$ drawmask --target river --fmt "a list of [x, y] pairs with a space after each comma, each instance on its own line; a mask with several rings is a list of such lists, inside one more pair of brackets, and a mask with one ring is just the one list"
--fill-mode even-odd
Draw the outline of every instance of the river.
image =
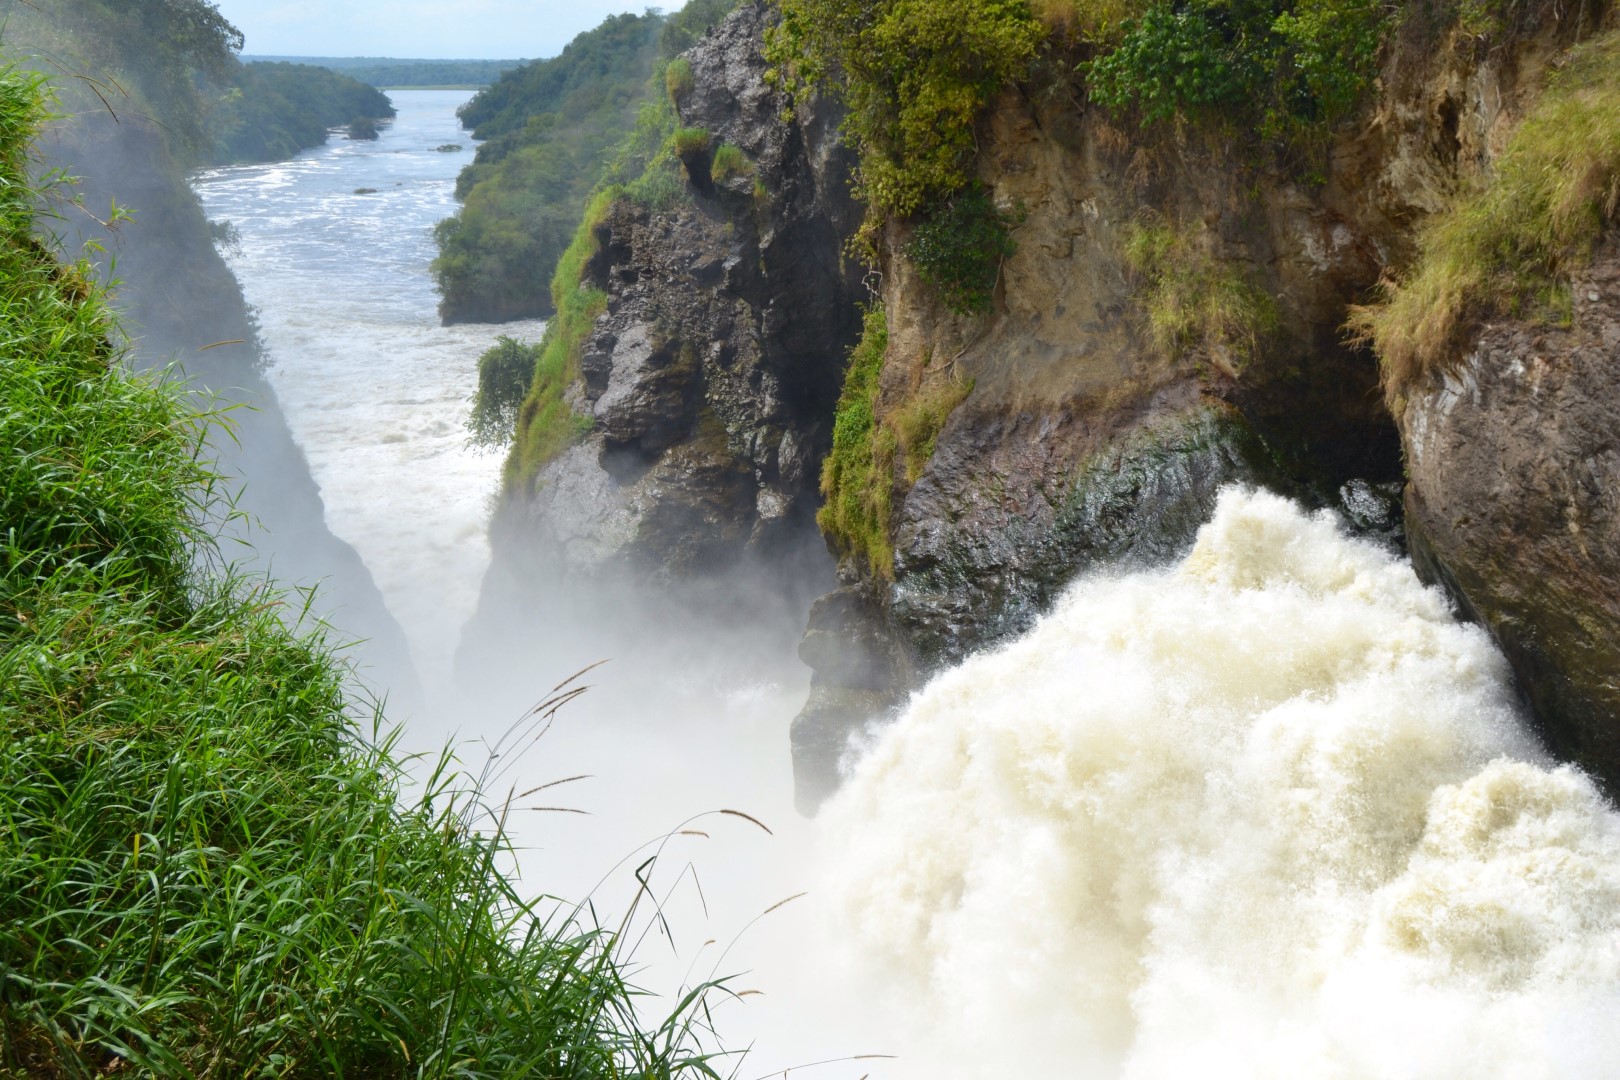
[[[542, 657], [505, 687], [457, 686], [452, 662], [490, 557], [485, 528], [502, 458], [469, 448], [464, 425], [479, 354], [501, 334], [538, 340], [543, 321], [440, 327], [431, 275], [434, 224], [455, 211], [454, 178], [472, 160], [474, 143], [454, 117], [468, 91], [392, 91], [398, 115], [373, 142], [334, 138], [290, 161], [205, 170], [193, 182], [211, 221], [230, 221], [240, 238], [226, 256], [259, 320], [272, 383], [321, 491], [330, 530], [356, 548], [405, 634], [427, 701], [412, 714], [391, 711], [405, 750], [429, 756], [451, 743], [474, 772], [511, 721], [510, 701], [533, 700], [572, 671], [571, 662]], [[639, 984], [672, 993], [692, 971], [701, 976], [754, 916], [807, 886], [803, 863], [809, 829], [793, 812], [786, 726], [802, 700], [808, 675], [788, 651], [783, 669], [720, 681], [623, 654], [594, 678], [595, 690], [569, 707], [538, 749], [501, 780], [525, 787], [581, 773], [594, 777], [540, 800], [563, 809], [549, 814], [520, 813], [507, 825], [520, 849], [516, 868], [530, 892], [591, 899], [604, 923], [635, 901], [644, 843], [696, 815], [708, 814], [668, 849], [658, 887], [676, 887], [663, 906], [674, 940], [655, 930], [636, 958]], [[772, 995], [733, 1001], [723, 1030], [728, 1046], [761, 1039], [747, 1066], [760, 1072], [849, 1052], [854, 1044], [828, 1031], [834, 1010], [813, 1002], [817, 978], [800, 963], [808, 919], [790, 904], [728, 951], [724, 972], [751, 972], [748, 988]], [[772, 827], [767, 835], [740, 817], [713, 814], [722, 808], [737, 808]]]
[[483, 525], [499, 473], [499, 457], [468, 448], [464, 424], [478, 356], [500, 333], [536, 341], [544, 322], [440, 327], [429, 264], [436, 252], [431, 229], [454, 210], [454, 178], [472, 159], [474, 142], [459, 126], [454, 110], [472, 95], [463, 91], [394, 91], [398, 117], [372, 142], [335, 137], [289, 161], [209, 170], [193, 181], [210, 219], [234, 224], [241, 242], [227, 257], [258, 317], [271, 366], [268, 374], [325, 500], [328, 526], [360, 553], [408, 640], [418, 674], [430, 692], [444, 690], [461, 625], [471, 613], [489, 553]]

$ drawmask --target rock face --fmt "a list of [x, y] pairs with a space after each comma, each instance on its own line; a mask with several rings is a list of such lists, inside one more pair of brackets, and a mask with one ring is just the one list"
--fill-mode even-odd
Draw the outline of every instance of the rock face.
[[[971, 382], [972, 391], [945, 423], [919, 476], [897, 467], [890, 491], [893, 565], [873, 574], [859, 557], [841, 564], [847, 598], [813, 608], [803, 656], [816, 670], [810, 702], [793, 727], [801, 806], [809, 808], [834, 787], [848, 735], [935, 669], [1026, 628], [1068, 582], [1091, 567], [1166, 562], [1189, 544], [1224, 483], [1260, 484], [1341, 513], [1348, 526], [1388, 543], [1399, 541], [1400, 449], [1396, 426], [1380, 402], [1375, 360], [1343, 339], [1346, 314], [1410, 248], [1412, 224], [1442, 206], [1461, 179], [1487, 168], [1567, 25], [1484, 56], [1467, 39], [1425, 40], [1414, 30], [1395, 46], [1367, 123], [1340, 133], [1318, 178], [1262, 161], [1196, 135], [1122, 131], [1103, 113], [1056, 93], [1008, 94], [980, 126], [979, 178], [996, 203], [1017, 215], [1017, 253], [1004, 261], [992, 311], [969, 320], [950, 314], [902, 256], [907, 230], [891, 223], [883, 242], [882, 298], [890, 329], [877, 412], [893, 419], [931, 379]], [[1146, 332], [1152, 286], [1123, 257], [1130, 231], [1145, 222], [1171, 225], [1212, 265], [1237, 276], [1274, 305], [1276, 322], [1244, 357], [1206, 346], [1166, 350]], [[847, 652], [875, 654], [895, 681], [881, 694]], [[843, 634], [847, 651], [824, 640]]]
[[[836, 785], [853, 736], [940, 667], [1025, 629], [1079, 573], [1108, 566], [1161, 564], [1186, 548], [1224, 484], [1260, 484], [1341, 513], [1348, 526], [1387, 544], [1401, 544], [1402, 434], [1413, 471], [1406, 503], [1417, 557], [1505, 642], [1540, 714], [1565, 716], [1552, 744], [1582, 760], [1620, 760], [1613, 724], [1616, 696], [1615, 403], [1602, 390], [1602, 358], [1614, 356], [1611, 261], [1595, 269], [1576, 330], [1554, 340], [1523, 327], [1491, 329], [1457, 376], [1414, 397], [1400, 419], [1384, 407], [1374, 357], [1344, 339], [1347, 311], [1411, 253], [1413, 228], [1490, 163], [1575, 24], [1554, 19], [1491, 50], [1411, 21], [1391, 50], [1374, 102], [1310, 170], [1195, 130], [1124, 130], [1059, 83], [1006, 93], [978, 129], [979, 181], [1017, 225], [987, 314], [955, 316], [903, 255], [910, 227], [891, 221], [878, 239], [880, 265], [868, 279], [888, 325], [874, 408], [876, 427], [895, 434], [943, 389], [953, 404], [917, 456], [900, 452], [876, 482], [892, 556], [873, 567], [865, 551], [842, 551], [837, 586], [812, 604], [799, 656], [814, 670], [809, 700], [791, 728], [799, 806], [810, 813]], [[769, 16], [761, 4], [742, 8], [688, 55], [694, 82], [678, 103], [682, 122], [742, 151], [753, 171], [719, 170], [710, 151], [686, 151], [691, 199], [660, 213], [621, 203], [600, 227], [589, 279], [610, 297], [587, 347], [571, 404], [594, 428], [499, 514], [489, 599], [556, 573], [666, 584], [719, 579], [739, 563], [804, 551], [845, 357], [859, 330], [855, 303], [868, 297], [839, 256], [860, 215], [846, 195], [851, 163], [823, 106], [790, 123], [765, 79], [758, 40]], [[1199, 265], [1243, 284], [1261, 317], [1250, 345], [1154, 339], [1148, 316], [1157, 283], [1125, 254], [1135, 230], [1167, 224]]]
[[502, 518], [500, 529], [514, 544], [588, 576], [606, 573], [667, 583], [728, 571], [740, 559], [768, 559], [812, 536], [820, 457], [824, 456], [844, 358], [858, 331], [858, 278], [840, 253], [860, 214], [847, 193], [852, 161], [835, 137], [836, 117], [813, 109], [803, 121], [785, 122], [786, 100], [766, 87], [760, 46], [766, 7], [756, 3], [734, 13], [687, 53], [694, 86], [678, 103], [682, 125], [708, 130], [712, 145], [728, 144], [745, 154], [750, 169], [721, 181], [693, 174], [687, 196], [667, 210], [651, 210], [622, 199], [597, 231], [598, 253], [587, 266], [586, 280], [607, 294], [608, 304], [583, 351], [573, 407], [594, 421], [590, 436], [541, 470], [526, 498]]
[[1550, 747], [1620, 790], [1620, 380], [1620, 250], [1611, 244], [1573, 283], [1573, 327], [1555, 330], [1506, 320], [1483, 327], [1471, 350], [1448, 372], [1431, 377], [1408, 395], [1402, 415], [1410, 477], [1405, 500], [1414, 561], [1427, 578], [1446, 585], [1467, 613], [1489, 628], [1506, 653]]
[[814, 524], [820, 461], [826, 451], [845, 358], [860, 329], [858, 267], [842, 258], [844, 242], [861, 218], [848, 190], [853, 159], [836, 137], [837, 117], [826, 104], [786, 121], [787, 99], [766, 87], [761, 44], [768, 7], [760, 2], [739, 8], [685, 55], [693, 71], [693, 87], [677, 101], [682, 126], [707, 130], [710, 144], [739, 150], [747, 164], [717, 179], [690, 162], [685, 191], [669, 208], [652, 209], [621, 199], [597, 229], [597, 253], [586, 266], [585, 279], [609, 298], [581, 355], [581, 378], [570, 391], [570, 406], [592, 422], [588, 436], [539, 470], [532, 484], [498, 509], [492, 532], [495, 563], [463, 655], [478, 652], [525, 589], [532, 604], [562, 581], [711, 594], [730, 578], [793, 597], [797, 627], [810, 597], [831, 583], [830, 564]]

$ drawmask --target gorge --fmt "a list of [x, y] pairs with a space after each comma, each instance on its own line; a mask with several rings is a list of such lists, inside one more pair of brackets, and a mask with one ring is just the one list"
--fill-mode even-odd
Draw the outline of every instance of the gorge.
[[[752, 1], [614, 18], [559, 59], [507, 70], [478, 101], [492, 138], [475, 145], [454, 114], [470, 92], [396, 91], [375, 141], [332, 141], [283, 160], [182, 170], [159, 132], [81, 109], [41, 145], [80, 174], [85, 207], [126, 202], [136, 217], [105, 235], [74, 216], [70, 236], [107, 235], [138, 367], [177, 356], [202, 385], [261, 405], [214, 447], [256, 518], [251, 558], [313, 593], [392, 722], [341, 744], [424, 755], [377, 787], [409, 814], [453, 790], [432, 767], [448, 739], [484, 792], [425, 833], [482, 852], [523, 897], [478, 963], [509, 972], [507, 947], [577, 925], [664, 999], [623, 1006], [634, 1032], [698, 1002], [678, 1045], [754, 1046], [718, 1071], [748, 1076], [836, 1057], [816, 1074], [883, 1077], [1611, 1077], [1620, 1063], [1610, 1016], [1620, 992], [1620, 704], [1617, 407], [1620, 40], [1603, 5], [1141, 4]], [[417, 1039], [427, 1020], [325, 1051], [343, 1076], [406, 1068], [503, 1075], [495, 1045], [556, 1068], [524, 995], [544, 980], [524, 975], [476, 1001], [454, 1061]], [[33, 593], [6, 577], [7, 684], [0, 719], [79, 768], [53, 718], [122, 714], [99, 659], [70, 680], [32, 658]], [[0, 1072], [75, 1049], [116, 1070], [168, 1036], [161, 1007], [51, 1029], [0, 991]], [[310, 1013], [199, 1023], [186, 1068], [340, 1029], [371, 1006], [353, 987], [310, 991]], [[698, 1075], [692, 1060], [650, 1066], [631, 1034], [578, 1075]], [[108, 810], [107, 864], [130, 874], [159, 830]], [[1170, 85], [1151, 82], [1158, 47], [1220, 61]], [[462, 419], [472, 394], [484, 416], [505, 459], [468, 447]], [[0, 970], [37, 971], [48, 953], [0, 938]], [[199, 849], [198, 864], [247, 875], [232, 838]], [[585, 158], [604, 167], [592, 190], [544, 186]], [[496, 334], [524, 375], [515, 391], [493, 379]], [[430, 887], [360, 882], [351, 895], [416, 898]], [[568, 107], [602, 127], [567, 152]], [[288, 1074], [322, 1075], [307, 1046]], [[533, 226], [517, 257], [500, 231]]]

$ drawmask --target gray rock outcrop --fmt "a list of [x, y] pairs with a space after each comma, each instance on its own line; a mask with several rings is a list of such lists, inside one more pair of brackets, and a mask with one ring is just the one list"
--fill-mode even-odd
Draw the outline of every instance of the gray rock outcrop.
[[1620, 790], [1620, 380], [1620, 250], [1611, 244], [1573, 283], [1574, 319], [1570, 328], [1553, 328], [1504, 319], [1487, 325], [1452, 370], [1434, 374], [1409, 392], [1402, 416], [1410, 481], [1405, 495], [1414, 562], [1427, 579], [1444, 584], [1468, 614], [1489, 629], [1504, 650], [1550, 748]]

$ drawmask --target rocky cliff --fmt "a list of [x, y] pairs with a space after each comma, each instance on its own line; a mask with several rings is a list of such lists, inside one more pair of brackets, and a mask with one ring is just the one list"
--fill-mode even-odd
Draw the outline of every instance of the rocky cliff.
[[[763, 606], [798, 631], [808, 597], [827, 585], [830, 570], [814, 525], [820, 459], [825, 455], [845, 356], [859, 329], [859, 267], [843, 257], [843, 242], [861, 216], [848, 191], [852, 160], [837, 138], [837, 116], [824, 108], [786, 121], [787, 101], [766, 85], [759, 40], [767, 9], [746, 5], [684, 55], [694, 79], [676, 101], [682, 126], [706, 132], [704, 148], [686, 161], [684, 191], [668, 205], [649, 207], [627, 197], [616, 201], [598, 226], [582, 284], [605, 294], [605, 308], [580, 351], [581, 378], [567, 393], [568, 404], [591, 430], [505, 499], [491, 526], [495, 561], [462, 656], [474, 664], [525, 610], [560, 604], [559, 593], [624, 587], [638, 595], [671, 597], [675, 611], [690, 611], [700, 594], [710, 606]], [[717, 179], [708, 157], [721, 144], [735, 149], [746, 162]]]
[[1509, 318], [1486, 325], [1455, 368], [1434, 374], [1408, 394], [1401, 419], [1408, 461], [1406, 513], [1414, 561], [1426, 578], [1445, 585], [1468, 615], [1488, 628], [1504, 648], [1548, 745], [1561, 757], [1577, 762], [1617, 790], [1620, 782], [1620, 397], [1614, 370], [1620, 355], [1620, 253], [1612, 244], [1573, 281], [1573, 320], [1569, 327], [1551, 327]]
[[874, 304], [858, 356], [876, 356], [856, 450], [867, 531], [829, 527], [840, 583], [813, 605], [799, 654], [815, 670], [810, 699], [791, 732], [801, 807], [810, 810], [833, 788], [851, 735], [938, 667], [1027, 627], [1073, 576], [1095, 567], [1161, 563], [1184, 549], [1226, 483], [1262, 484], [1339, 514], [1352, 528], [1402, 543], [1403, 452], [1411, 471], [1405, 499], [1416, 557], [1505, 643], [1556, 747], [1608, 775], [1620, 767], [1616, 705], [1613, 402], [1603, 387], [1615, 264], [1602, 261], [1577, 286], [1576, 327], [1550, 335], [1520, 324], [1492, 327], [1459, 373], [1425, 386], [1397, 418], [1384, 407], [1377, 358], [1343, 331], [1350, 310], [1411, 258], [1416, 228], [1490, 166], [1551, 65], [1593, 21], [1585, 10], [1543, 10], [1488, 47], [1458, 28], [1408, 18], [1386, 48], [1381, 77], [1358, 116], [1309, 153], [1275, 154], [1219, 125], [1128, 127], [1080, 95], [1065, 68], [1003, 93], [977, 128], [977, 181], [1013, 229], [987, 312], [958, 315], [907, 256], [916, 234], [905, 220], [883, 226], [867, 295], [837, 258], [858, 220], [841, 187], [848, 166], [824, 103], [788, 121], [764, 76], [758, 41], [769, 14], [747, 6], [689, 55], [694, 75], [680, 118], [746, 150], [759, 174], [715, 184], [703, 160], [689, 163], [691, 199], [663, 214], [621, 205], [600, 228], [593, 277], [611, 297], [588, 346], [573, 401], [593, 429], [497, 517], [501, 562], [520, 546], [570, 568], [633, 566], [648, 580], [702, 577], [803, 530], [817, 501], [813, 482], [829, 446], [841, 359], [858, 333], [856, 300]]

